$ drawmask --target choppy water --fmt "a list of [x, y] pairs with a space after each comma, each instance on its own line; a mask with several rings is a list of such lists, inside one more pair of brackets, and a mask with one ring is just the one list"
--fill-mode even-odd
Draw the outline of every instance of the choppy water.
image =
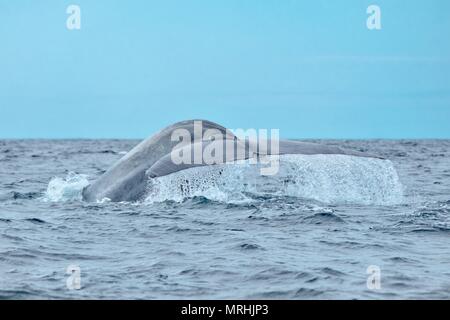
[[[450, 141], [321, 141], [385, 156], [389, 161], [339, 156], [287, 156], [282, 158], [280, 174], [275, 177], [260, 177], [255, 168], [243, 163], [212, 168], [198, 168], [150, 181], [147, 198], [137, 203], [87, 203], [80, 200], [80, 189], [100, 175], [138, 141], [105, 140], [55, 141], [44, 140], [0, 141], [0, 298], [145, 298], [149, 299], [228, 298], [347, 299], [360, 298], [450, 298]], [[68, 290], [66, 269], [70, 264], [81, 268], [81, 290]], [[381, 271], [381, 290], [367, 289], [367, 267], [377, 265]]]

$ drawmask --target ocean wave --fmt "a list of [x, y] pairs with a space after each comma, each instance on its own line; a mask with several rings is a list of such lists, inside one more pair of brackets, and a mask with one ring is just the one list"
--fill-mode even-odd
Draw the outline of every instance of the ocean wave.
[[41, 193], [35, 192], [23, 192], [23, 193], [15, 191], [11, 191], [3, 194], [0, 194], [0, 201], [15, 200], [29, 200], [37, 198], [40, 194]]

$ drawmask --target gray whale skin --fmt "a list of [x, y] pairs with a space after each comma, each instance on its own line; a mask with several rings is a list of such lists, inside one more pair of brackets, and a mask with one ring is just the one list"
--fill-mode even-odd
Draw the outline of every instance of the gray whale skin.
[[[170, 153], [179, 145], [180, 141], [172, 141], [172, 133], [178, 129], [186, 129], [191, 135], [191, 143], [182, 147], [188, 150], [192, 150], [199, 142], [204, 149], [212, 140], [202, 140], [203, 135], [207, 129], [219, 130], [223, 137], [223, 143], [232, 143], [235, 150], [243, 148], [244, 152], [235, 152], [231, 159], [224, 155], [224, 162], [257, 157], [261, 155], [286, 154], [302, 154], [306, 155], [321, 154], [338, 154], [365, 157], [382, 158], [357, 151], [345, 150], [338, 147], [312, 143], [289, 140], [280, 140], [278, 150], [272, 152], [268, 141], [269, 148], [263, 153], [252, 153], [247, 150], [258, 150], [249, 148], [253, 142], [246, 140], [239, 139], [229, 130], [211, 121], [201, 120], [188, 120], [176, 123], [165, 128], [137, 145], [93, 183], [84, 188], [82, 193], [84, 201], [100, 201], [106, 198], [112, 201], [135, 201], [140, 199], [145, 193], [148, 179], [165, 175], [193, 167], [209, 165], [205, 163], [193, 164], [176, 164], [171, 160]], [[194, 123], [198, 121], [202, 122], [202, 133], [200, 139], [194, 135]]]

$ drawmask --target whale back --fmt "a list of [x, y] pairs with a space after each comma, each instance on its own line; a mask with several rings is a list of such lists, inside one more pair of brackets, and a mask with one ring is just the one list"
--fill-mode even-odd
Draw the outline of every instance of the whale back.
[[[192, 143], [199, 139], [204, 135], [206, 130], [213, 129], [217, 130], [228, 139], [236, 139], [236, 137], [227, 129], [213, 122], [204, 120], [188, 120], [176, 123], [165, 128], [140, 143], [123, 157], [112, 167], [108, 170], [97, 180], [83, 190], [83, 198], [87, 201], [95, 201], [107, 198], [113, 201], [133, 201], [138, 199], [145, 192], [147, 181], [146, 171], [162, 158], [171, 152], [181, 141], [172, 141], [172, 135], [175, 130], [180, 129], [186, 129], [190, 134]], [[194, 125], [196, 121], [201, 122], [201, 134], [195, 134], [194, 129]]]

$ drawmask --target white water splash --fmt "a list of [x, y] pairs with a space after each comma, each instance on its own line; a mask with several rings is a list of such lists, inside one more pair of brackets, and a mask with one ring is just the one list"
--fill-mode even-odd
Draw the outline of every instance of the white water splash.
[[242, 180], [246, 175], [255, 174], [256, 169], [254, 165], [250, 165], [245, 161], [237, 161], [239, 162], [229, 164], [199, 167], [180, 171], [169, 175], [153, 179], [149, 179], [147, 196], [145, 202], [149, 203], [158, 202], [169, 200], [180, 202], [186, 198], [197, 196], [202, 196], [212, 200], [230, 203], [239, 203], [251, 201], [244, 193], [246, 182]]
[[390, 205], [401, 203], [403, 199], [403, 188], [396, 171], [391, 161], [372, 158], [367, 158], [343, 155], [282, 155], [280, 159], [280, 169], [278, 174], [274, 176], [261, 176], [259, 171], [262, 165], [251, 164], [247, 161], [239, 161], [222, 165], [193, 168], [181, 171], [159, 178], [149, 179], [148, 193], [146, 199], [148, 203], [170, 200], [179, 202], [186, 198], [197, 196], [202, 196], [212, 200], [227, 202], [236, 202], [249, 201], [252, 197], [265, 196], [289, 196], [313, 199], [325, 203], [344, 203]]
[[69, 172], [65, 179], [58, 177], [52, 178], [48, 185], [46, 192], [43, 198], [44, 201], [55, 202], [61, 201], [82, 200], [82, 191], [89, 183], [87, 175], [81, 174], [77, 174], [73, 172]]

